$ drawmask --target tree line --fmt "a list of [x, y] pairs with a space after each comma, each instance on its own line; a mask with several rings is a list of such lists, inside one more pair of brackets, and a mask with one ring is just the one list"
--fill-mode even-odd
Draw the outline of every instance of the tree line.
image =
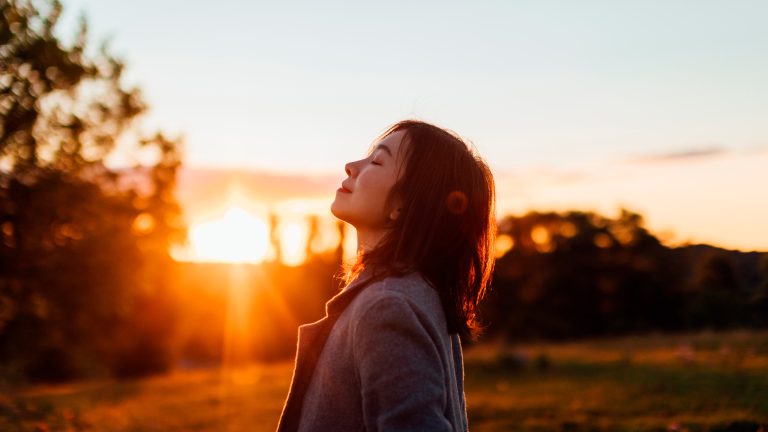
[[768, 254], [756, 252], [744, 253], [703, 245], [693, 245], [671, 248], [664, 245], [644, 227], [641, 215], [623, 209], [615, 219], [588, 212], [533, 212], [520, 216], [506, 216], [499, 224], [500, 243], [512, 244], [511, 248], [497, 259], [492, 291], [483, 304], [483, 316], [488, 326], [487, 333], [509, 339], [546, 338], [566, 338], [611, 335], [648, 331], [675, 331], [706, 328], [761, 327], [768, 325]]

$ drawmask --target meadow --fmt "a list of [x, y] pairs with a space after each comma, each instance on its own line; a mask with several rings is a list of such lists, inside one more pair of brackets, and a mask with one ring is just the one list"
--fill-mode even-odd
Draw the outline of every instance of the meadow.
[[[733, 331], [724, 333], [656, 334], [573, 342], [506, 345], [488, 342], [465, 348], [466, 393], [471, 431], [766, 431], [768, 422], [768, 332]], [[283, 362], [222, 369], [178, 370], [170, 374], [135, 380], [109, 380], [80, 382], [64, 385], [5, 388], [0, 397], [0, 431], [273, 431], [290, 381], [292, 363]]]

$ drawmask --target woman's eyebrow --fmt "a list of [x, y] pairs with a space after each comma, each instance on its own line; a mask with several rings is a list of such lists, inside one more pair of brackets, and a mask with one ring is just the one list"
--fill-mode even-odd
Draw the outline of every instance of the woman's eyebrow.
[[383, 144], [378, 144], [375, 149], [375, 150], [382, 149], [387, 152], [390, 156], [391, 157], [393, 157], [393, 154], [390, 148]]

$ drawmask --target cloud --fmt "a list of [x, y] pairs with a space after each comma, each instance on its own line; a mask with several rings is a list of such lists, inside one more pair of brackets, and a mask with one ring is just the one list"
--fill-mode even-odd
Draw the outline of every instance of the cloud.
[[727, 154], [727, 150], [721, 147], [714, 146], [710, 147], [701, 147], [678, 150], [662, 153], [654, 153], [633, 157], [628, 160], [629, 163], [639, 163], [643, 164], [654, 163], [677, 162], [699, 159], [707, 157], [719, 156]]

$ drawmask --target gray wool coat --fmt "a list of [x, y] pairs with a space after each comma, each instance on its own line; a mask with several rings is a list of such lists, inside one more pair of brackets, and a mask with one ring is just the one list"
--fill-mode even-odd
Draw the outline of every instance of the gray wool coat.
[[[286, 423], [286, 409], [300, 386], [305, 385], [306, 390], [298, 422], [298, 431], [464, 431], [468, 429], [464, 392], [462, 351], [458, 334], [449, 334], [439, 296], [433, 287], [417, 272], [400, 277], [387, 277], [367, 285], [360, 283], [369, 276], [364, 272], [359, 278], [326, 303], [327, 316], [318, 322], [300, 326], [293, 380], [280, 422], [283, 427]], [[338, 314], [338, 319], [330, 331], [325, 346], [318, 347], [313, 344], [320, 335], [332, 314]], [[309, 378], [301, 368], [311, 355], [319, 356], [313, 373]], [[355, 289], [361, 291], [354, 297]]]

